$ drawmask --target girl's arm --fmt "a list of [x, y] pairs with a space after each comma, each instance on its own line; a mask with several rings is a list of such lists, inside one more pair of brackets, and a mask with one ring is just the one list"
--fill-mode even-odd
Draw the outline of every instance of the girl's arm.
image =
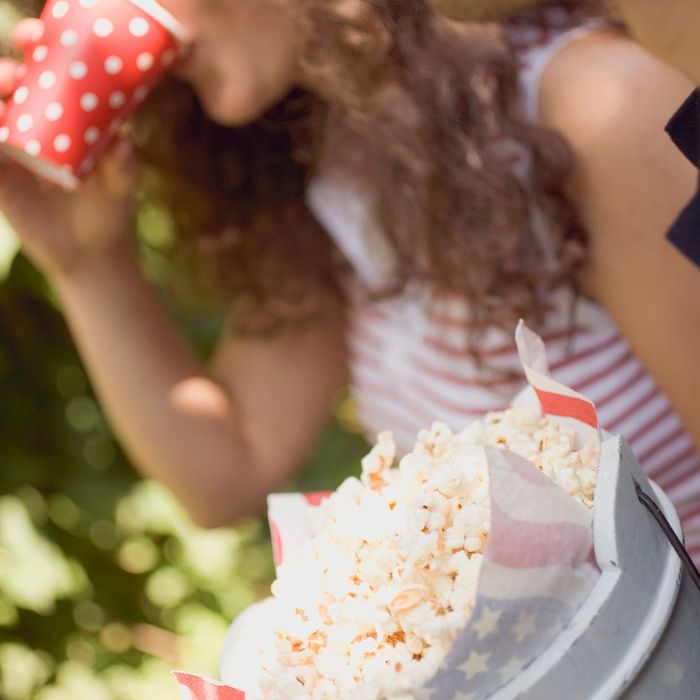
[[237, 518], [262, 511], [267, 493], [279, 485], [296, 470], [329, 417], [334, 399], [345, 380], [345, 357], [342, 323], [339, 319], [283, 332], [273, 340], [223, 340], [211, 371], [206, 371], [165, 313], [154, 291], [142, 277], [131, 247], [120, 243], [105, 256], [92, 256], [91, 261], [54, 280], [65, 314], [93, 383], [119, 437], [138, 468], [147, 476], [161, 481], [175, 493], [197, 523], [210, 527], [233, 523]]
[[[43, 185], [13, 163], [0, 158], [0, 208], [19, 234], [25, 252], [55, 288], [91, 379], [117, 432], [139, 469], [168, 486], [180, 499], [197, 522], [211, 526], [228, 523], [262, 509], [266, 493], [279, 484], [298, 466], [329, 415], [335, 394], [345, 381], [345, 356], [341, 313], [333, 320], [287, 331], [273, 340], [243, 341], [224, 340], [213, 370], [209, 373], [178, 333], [152, 289], [142, 277], [129, 236], [134, 188], [139, 169], [128, 142], [122, 142], [103, 158], [97, 171], [72, 195]], [[18, 48], [26, 50], [42, 27], [37, 19], [20, 22], [13, 37]], [[11, 93], [17, 77], [17, 63], [0, 59], [0, 97]]]
[[609, 311], [637, 354], [669, 398], [700, 448], [700, 373], [697, 366], [700, 355], [700, 272], [667, 241], [664, 235], [697, 188], [697, 171], [686, 161], [663, 131], [665, 124], [692, 87], [684, 77], [628, 39], [610, 34], [597, 34], [583, 38], [561, 51], [544, 74], [540, 104], [543, 121], [564, 134], [575, 150], [577, 164], [570, 185], [570, 195], [579, 210], [590, 234], [592, 258], [587, 282], [591, 294]]

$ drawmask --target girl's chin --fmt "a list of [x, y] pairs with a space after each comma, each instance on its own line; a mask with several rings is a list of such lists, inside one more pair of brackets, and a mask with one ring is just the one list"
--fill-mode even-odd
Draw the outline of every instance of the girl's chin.
[[211, 120], [223, 126], [230, 127], [241, 127], [256, 121], [271, 106], [264, 100], [252, 98], [251, 94], [241, 94], [225, 91], [197, 90], [203, 110]]

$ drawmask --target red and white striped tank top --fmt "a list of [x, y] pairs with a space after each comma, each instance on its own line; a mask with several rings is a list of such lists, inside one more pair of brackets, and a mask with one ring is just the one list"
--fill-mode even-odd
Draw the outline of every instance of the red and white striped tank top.
[[[439, 419], [458, 431], [488, 411], [504, 409], [524, 386], [524, 379], [510, 381], [479, 369], [465, 347], [467, 309], [463, 298], [447, 296], [428, 308], [427, 294], [414, 286], [395, 298], [374, 303], [357, 299], [350, 310], [348, 331], [352, 388], [360, 421], [372, 440], [380, 430], [393, 430], [400, 450], [406, 452], [413, 446], [418, 431]], [[685, 525], [687, 547], [696, 561], [700, 560], [700, 455], [669, 402], [629, 346], [608, 314], [597, 304], [584, 299], [578, 301], [574, 330], [570, 334], [569, 293], [561, 292], [551, 297], [544, 328], [539, 330], [546, 343], [553, 377], [589, 397], [597, 406], [602, 427], [627, 438], [645, 471], [668, 493]], [[380, 286], [392, 267], [391, 255], [369, 217], [361, 195], [349, 184], [325, 174], [310, 185], [308, 196], [311, 207], [350, 262], [358, 276], [369, 289]], [[593, 23], [577, 24], [565, 7], [527, 12], [507, 29], [520, 61], [522, 94], [529, 117], [535, 118], [540, 75], [557, 51], [578, 36], [597, 27]], [[488, 367], [523, 376], [512, 332], [492, 328], [485, 334], [482, 353]]]

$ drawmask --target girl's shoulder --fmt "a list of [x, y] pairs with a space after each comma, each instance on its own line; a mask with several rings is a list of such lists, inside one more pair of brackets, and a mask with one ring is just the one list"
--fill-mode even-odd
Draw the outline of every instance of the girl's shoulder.
[[534, 121], [539, 121], [539, 101], [543, 76], [545, 72], [561, 51], [583, 37], [606, 30], [609, 26], [609, 22], [601, 17], [588, 15], [569, 3], [550, 5], [546, 7], [529, 9], [504, 22], [503, 26], [506, 38], [513, 51], [517, 65], [521, 93], [527, 117]]
[[690, 88], [688, 81], [675, 70], [659, 61], [631, 39], [618, 31], [603, 28], [572, 41], [556, 54], [543, 72], [538, 95], [538, 115], [543, 124], [556, 129], [567, 138], [576, 151], [585, 151], [594, 146], [617, 144], [634, 149], [643, 148], [645, 140], [651, 135], [663, 137], [664, 127]]
[[[666, 232], [697, 186], [697, 173], [675, 148], [665, 132], [666, 125], [692, 88], [688, 79], [673, 68], [661, 62], [629, 38], [619, 33], [606, 31], [592, 34], [570, 44], [557, 55], [543, 74], [539, 98], [540, 120], [544, 125], [557, 131], [567, 140], [574, 154], [574, 165], [569, 184], [569, 194], [590, 235], [592, 255], [590, 284], [592, 293], [600, 299], [617, 284], [608, 261], [625, 259], [637, 276], [660, 283], [663, 273], [658, 264], [673, 252], [665, 240]], [[668, 260], [667, 269], [675, 269], [675, 260]], [[630, 288], [637, 282], [626, 280]]]

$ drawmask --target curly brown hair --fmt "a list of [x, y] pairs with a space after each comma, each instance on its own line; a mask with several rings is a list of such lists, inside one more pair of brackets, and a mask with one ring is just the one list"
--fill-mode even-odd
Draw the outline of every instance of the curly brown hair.
[[[180, 250], [206, 252], [216, 263], [220, 280], [239, 304], [238, 325], [241, 330], [262, 330], [322, 312], [329, 300], [343, 299], [351, 274], [342, 256], [309, 209], [305, 197], [310, 179], [332, 169], [361, 187], [372, 215], [397, 260], [393, 276], [374, 296], [396, 295], [415, 279], [427, 283], [436, 294], [455, 293], [469, 301], [470, 327], [506, 326], [523, 316], [536, 326], [543, 316], [543, 295], [562, 284], [577, 289], [579, 273], [586, 258], [586, 236], [562, 190], [572, 164], [572, 156], [562, 137], [524, 119], [518, 97], [516, 62], [500, 24], [459, 24], [435, 13], [429, 0], [277, 0], [292, 14], [306, 43], [301, 71], [309, 91], [296, 90], [257, 123], [233, 130], [213, 123], [203, 113], [191, 88], [173, 79], [165, 80], [136, 120], [135, 136], [150, 167], [149, 196], [165, 205], [174, 219]], [[512, 164], [513, 150], [503, 144], [516, 144], [532, 163], [525, 176], [517, 176]], [[580, 6], [582, 13], [603, 12], [601, 2], [564, 3]]]

